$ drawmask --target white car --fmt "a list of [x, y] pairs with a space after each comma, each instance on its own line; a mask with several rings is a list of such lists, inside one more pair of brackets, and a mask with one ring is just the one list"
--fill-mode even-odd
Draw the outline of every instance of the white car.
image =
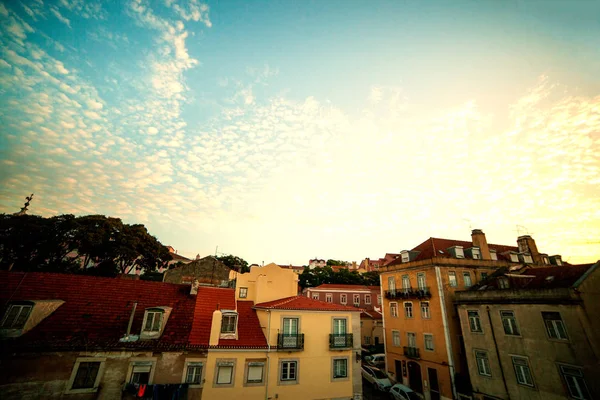
[[396, 384], [391, 387], [390, 392], [394, 400], [419, 400], [421, 399], [413, 390], [406, 386], [401, 384]]
[[365, 357], [366, 362], [371, 365], [379, 368], [384, 366], [385, 364], [385, 354], [379, 353], [381, 354], [373, 354], [369, 356]]
[[367, 381], [372, 384], [375, 389], [385, 392], [389, 391], [392, 385], [391, 382], [384, 372], [379, 369], [375, 367], [369, 366], [362, 366], [362, 377]]

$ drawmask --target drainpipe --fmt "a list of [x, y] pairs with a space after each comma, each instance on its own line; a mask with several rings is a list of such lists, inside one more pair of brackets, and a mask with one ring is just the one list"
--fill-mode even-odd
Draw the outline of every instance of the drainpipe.
[[270, 330], [271, 316], [271, 312], [270, 310], [266, 310], [268, 317], [267, 340], [268, 347], [267, 354], [267, 369], [266, 373], [265, 392], [265, 400], [269, 400], [268, 393], [269, 382], [270, 364], [270, 351], [271, 347], [270, 342]]
[[489, 306], [486, 306], [486, 309], [491, 331], [495, 349], [499, 364], [502, 378], [507, 395], [508, 400], [510, 400], [510, 395], [509, 391], [505, 377], [504, 370], [502, 364], [501, 357], [500, 359], [500, 354], [496, 340], [494, 326], [493, 327]]

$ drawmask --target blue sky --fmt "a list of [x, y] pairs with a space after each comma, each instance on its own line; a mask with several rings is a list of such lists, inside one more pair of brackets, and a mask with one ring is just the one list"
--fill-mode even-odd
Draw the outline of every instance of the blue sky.
[[242, 256], [249, 261], [306, 264], [311, 257], [357, 260], [411, 248], [429, 236], [469, 239], [469, 228], [483, 228], [490, 242], [513, 244], [518, 233], [531, 232], [543, 252], [558, 253], [573, 263], [600, 259], [600, 195], [600, 99], [599, 2], [590, 1], [220, 1], [210, 2], [174, 0], [99, 2], [79, 0], [0, 2], [0, 212], [17, 212], [26, 194], [35, 193], [30, 213], [45, 215], [101, 213], [145, 224], [161, 241], [190, 256], [218, 251]]

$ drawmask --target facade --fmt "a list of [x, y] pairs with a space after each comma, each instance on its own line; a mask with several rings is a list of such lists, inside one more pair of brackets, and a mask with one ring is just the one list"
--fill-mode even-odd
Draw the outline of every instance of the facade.
[[600, 374], [600, 338], [598, 329], [600, 324], [600, 310], [598, 306], [600, 281], [600, 262], [592, 265], [529, 268], [517, 274], [503, 273], [468, 291], [456, 292], [456, 300], [463, 334], [473, 393], [476, 399], [600, 399], [600, 383], [597, 378]]
[[310, 259], [308, 265], [310, 269], [313, 269], [317, 267], [324, 267], [327, 265], [326, 260], [322, 259]]
[[202, 285], [219, 286], [228, 286], [230, 279], [230, 270], [228, 267], [213, 256], [208, 256], [190, 262], [184, 265], [172, 268], [164, 272], [163, 281], [168, 283], [187, 284], [192, 284], [195, 280]]
[[278, 265], [280, 268], [292, 270], [294, 272], [299, 275], [303, 273], [305, 267], [303, 266], [295, 266], [291, 264], [287, 265]]
[[381, 284], [384, 295], [383, 310], [386, 357], [386, 369], [396, 380], [403, 383], [430, 400], [457, 398], [459, 393], [464, 394], [470, 391], [466, 357], [464, 353], [459, 318], [453, 302], [455, 291], [467, 289], [485, 279], [501, 267], [517, 269], [527, 265], [534, 265], [534, 258], [544, 265], [544, 256], [549, 263], [548, 256], [539, 254], [532, 237], [519, 237], [517, 246], [509, 246], [488, 244], [484, 233], [480, 230], [473, 230], [471, 242], [464, 241], [430, 238], [411, 250], [402, 251], [396, 259], [380, 269]]
[[383, 345], [383, 318], [381, 313], [377, 311], [369, 311], [363, 310], [361, 317], [361, 334], [362, 346], [366, 347]]

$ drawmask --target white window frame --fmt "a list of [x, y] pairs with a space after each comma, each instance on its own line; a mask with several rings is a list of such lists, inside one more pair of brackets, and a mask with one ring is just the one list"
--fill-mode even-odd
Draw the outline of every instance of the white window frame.
[[470, 272], [466, 271], [464, 271], [463, 274], [463, 279], [464, 285], [467, 289], [468, 288], [472, 286], [472, 281]]
[[[560, 374], [566, 388], [569, 398], [577, 400], [588, 400], [592, 398], [583, 372], [583, 368], [576, 366], [562, 364], [558, 364]], [[569, 382], [568, 377], [573, 378], [573, 381]], [[572, 389], [577, 390], [576, 394]]]
[[491, 260], [496, 261], [498, 260], [497, 253], [495, 250], [491, 250], [490, 248], [490, 256]]
[[[535, 387], [535, 382], [528, 358], [524, 356], [515, 355], [511, 355], [511, 358], [515, 375], [515, 377], [517, 384], [528, 387]], [[519, 369], [525, 379], [525, 372], [523, 371], [528, 371], [529, 377], [531, 378], [531, 382], [527, 382], [519, 380]]]
[[408, 251], [402, 251], [401, 254], [401, 262], [404, 263], [409, 262], [410, 260], [410, 255]]
[[390, 302], [390, 313], [391, 317], [397, 318], [398, 316], [398, 303], [396, 302]]
[[396, 291], [395, 278], [394, 276], [390, 276], [389, 278], [388, 276], [388, 291], [392, 292], [390, 293], [395, 293]]
[[360, 294], [354, 294], [353, 297], [353, 304], [356, 306], [360, 306]]
[[346, 305], [347, 303], [347, 294], [344, 293], [340, 295], [340, 302], [342, 305]]
[[240, 287], [239, 292], [239, 297], [240, 299], [245, 298], [247, 298], [248, 292], [248, 288], [246, 287]]
[[[424, 333], [424, 349], [427, 351], [431, 351], [431, 352], [435, 351], [434, 339], [434, 335], [430, 333]], [[428, 337], [430, 340], [431, 347], [428, 347]]]
[[[515, 312], [511, 310], [500, 310], [500, 315], [502, 323], [503, 328], [505, 335], [516, 336], [520, 336], [520, 332], [518, 324], [517, 324]], [[508, 325], [504, 323], [507, 321]], [[508, 332], [506, 331], [509, 327]]]
[[406, 301], [408, 302], [404, 302], [403, 305], [405, 313], [405, 318], [413, 318], [414, 316], [413, 303], [410, 301]]
[[[542, 311], [542, 317], [548, 339], [552, 340], [563, 341], [568, 341], [569, 337], [566, 326], [559, 311]], [[546, 313], [558, 314], [559, 319], [543, 318]], [[565, 336], [561, 337], [560, 331], [558, 328], [560, 323], [562, 326]], [[552, 332], [556, 333], [554, 338]], [[548, 323], [548, 322], [550, 322], [550, 327]]]
[[416, 348], [417, 346], [417, 336], [415, 332], [407, 332], [407, 346], [412, 348]]
[[[244, 386], [265, 386], [266, 364], [266, 359], [247, 359], [245, 363], [244, 380]], [[256, 367], [262, 367], [261, 380], [259, 381], [255, 380], [249, 381], [250, 369]]]
[[371, 295], [369, 294], [365, 294], [364, 303], [368, 305], [372, 304], [371, 303]]
[[456, 273], [455, 271], [449, 271], [448, 274], [449, 286], [452, 287], [457, 287], [458, 285]]
[[[299, 383], [299, 364], [300, 364], [298, 359], [279, 359], [278, 381], [278, 385], [294, 385]], [[287, 363], [295, 363], [295, 375], [294, 379], [288, 379], [290, 378], [283, 379], [283, 366]], [[289, 365], [288, 367], [288, 377], [289, 375]]]
[[473, 259], [481, 259], [480, 249], [476, 247], [474, 248], [472, 248], [472, 255]]
[[510, 261], [513, 262], [519, 262], [519, 260], [518, 253], [511, 252], [510, 255]]
[[[182, 384], [188, 384], [190, 388], [199, 388], [203, 387], [205, 377], [205, 373], [206, 359], [198, 358], [186, 358], [185, 361], [182, 376]], [[196, 384], [197, 383], [188, 383], [187, 380], [188, 374], [188, 370], [190, 367], [194, 368], [201, 367], [200, 379], [200, 383]]]
[[431, 314], [430, 305], [429, 301], [423, 301], [425, 302], [420, 302], [421, 314], [422, 319], [429, 319], [431, 318]]
[[402, 281], [402, 289], [403, 291], [407, 291], [412, 288], [411, 287], [410, 276], [408, 275], [403, 275], [402, 278], [401, 283]]
[[[235, 312], [224, 312], [222, 315], [221, 327], [220, 332], [221, 335], [235, 335], [237, 332], [237, 328], [239, 317], [237, 313]], [[222, 330], [227, 326], [224, 324], [226, 317], [227, 319], [234, 318], [233, 331], [228, 330], [226, 331]]]
[[331, 293], [326, 293], [326, 302], [331, 303], [333, 302], [333, 294]]
[[[98, 391], [103, 375], [105, 369], [106, 363], [106, 358], [94, 357], [78, 357], [75, 362], [72, 371], [70, 378], [66, 386], [65, 394], [94, 393]], [[93, 387], [91, 388], [82, 388], [74, 389], [72, 388], [80, 366], [80, 364], [85, 362], [99, 362], [100, 364]]]
[[400, 331], [396, 330], [392, 330], [392, 345], [396, 347], [400, 347], [401, 345], [401, 340]]
[[[483, 328], [481, 323], [481, 319], [480, 315], [479, 310], [467, 310], [469, 329], [471, 333], [483, 333]], [[476, 317], [469, 314], [472, 313], [476, 313]], [[474, 324], [475, 326], [476, 324], [475, 329], [474, 328]]]
[[[350, 364], [349, 357], [332, 357], [331, 372], [331, 380], [332, 382], [337, 381], [344, 381], [349, 380], [349, 376], [350, 376], [349, 372]], [[336, 363], [337, 361], [341, 361], [345, 362], [345, 376], [336, 376]]]
[[150, 366], [150, 368], [148, 384], [153, 384], [154, 375], [156, 367], [156, 363], [157, 359], [156, 357], [135, 357], [130, 359], [129, 367], [128, 369], [126, 382], [131, 382], [133, 375], [135, 367], [144, 367], [148, 365]]
[[475, 359], [477, 366], [478, 374], [482, 376], [488, 377], [492, 376], [488, 353], [487, 351], [474, 349]]
[[[215, 363], [214, 375], [213, 380], [213, 387], [216, 388], [230, 387], [234, 387], [235, 383], [236, 369], [236, 359], [217, 359]], [[231, 367], [230, 383], [225, 382], [219, 383], [219, 374], [220, 368], [225, 368], [227, 367]]]
[[422, 290], [426, 288], [427, 287], [426, 280], [426, 276], [425, 272], [421, 272], [417, 273], [417, 286], [419, 290]]
[[313, 292], [312, 295], [312, 299], [315, 300], [319, 300], [319, 293], [317, 293]]
[[[156, 308], [149, 308], [151, 309], [146, 309], [142, 326], [142, 333], [149, 334], [156, 334], [161, 332], [161, 330], [164, 318], [164, 310]], [[147, 329], [147, 325], [150, 316], [152, 316], [152, 322], [150, 328], [151, 329]], [[159, 317], [158, 327], [155, 330], [154, 327], [156, 320], [157, 314]]]

